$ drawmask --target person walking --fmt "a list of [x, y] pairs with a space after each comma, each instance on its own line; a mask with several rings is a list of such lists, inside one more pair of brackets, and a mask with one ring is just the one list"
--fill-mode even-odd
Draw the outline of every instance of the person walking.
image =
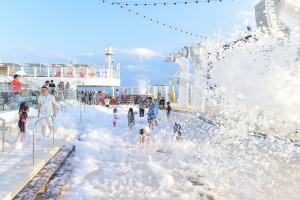
[[[49, 94], [47, 87], [43, 86], [41, 90], [42, 94], [39, 98], [38, 105], [38, 117], [41, 118], [51, 115], [51, 116], [56, 117], [56, 104], [55, 99], [53, 95]], [[46, 127], [47, 125], [51, 133], [53, 130], [53, 125], [52, 121], [50, 117], [46, 118], [41, 120], [42, 130], [43, 136], [46, 137]]]
[[23, 144], [22, 143], [24, 140], [26, 135], [25, 134], [26, 120], [28, 116], [29, 108], [29, 106], [25, 105], [22, 108], [22, 112], [19, 117], [18, 126], [20, 130], [20, 134], [18, 138], [17, 144], [16, 145], [16, 149], [21, 149], [23, 148]]
[[139, 104], [139, 113], [140, 117], [144, 117], [144, 113], [145, 109], [144, 101], [141, 97]]

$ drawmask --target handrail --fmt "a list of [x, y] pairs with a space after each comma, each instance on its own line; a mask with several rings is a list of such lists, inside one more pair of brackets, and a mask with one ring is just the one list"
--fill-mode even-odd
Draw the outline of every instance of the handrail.
[[[63, 112], [64, 112], [66, 106], [63, 105], [59, 102], [55, 102], [60, 105], [62, 113]], [[57, 111], [58, 114], [58, 109]], [[56, 107], [58, 108], [58, 106]]]
[[0, 119], [2, 122], [2, 150], [4, 153], [5, 149], [5, 119], [4, 119], [0, 117]]
[[87, 97], [84, 96], [80, 94], [79, 96], [78, 103], [78, 107], [80, 103], [80, 124], [82, 121], [82, 110], [81, 107], [82, 109], [82, 105], [83, 103], [81, 101], [82, 96], [85, 100], [84, 108], [84, 112], [86, 112]]
[[33, 155], [32, 159], [33, 161], [33, 166], [35, 163], [35, 128], [37, 123], [42, 120], [47, 118], [51, 117], [52, 121], [52, 134], [53, 138], [52, 140], [53, 148], [55, 147], [54, 138], [54, 117], [51, 115], [47, 115], [49, 116], [45, 116], [38, 119], [35, 123], [33, 129], [33, 134], [32, 138], [33, 142], [33, 149], [32, 147]]
[[25, 77], [22, 77], [22, 79], [26, 82], [30, 84], [28, 85], [32, 85], [38, 90], [40, 90], [41, 87], [37, 84]]

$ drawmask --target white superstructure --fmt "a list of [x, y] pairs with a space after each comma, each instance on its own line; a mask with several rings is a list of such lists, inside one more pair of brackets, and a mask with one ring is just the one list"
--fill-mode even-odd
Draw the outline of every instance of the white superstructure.
[[120, 63], [115, 64], [112, 57], [113, 55], [112, 47], [108, 46], [106, 49], [106, 59], [107, 65], [102, 65], [78, 64], [72, 60], [71, 64], [58, 64], [60, 63], [52, 64], [30, 63], [19, 64], [17, 63], [0, 63], [0, 71], [4, 74], [10, 76], [17, 74], [22, 76], [39, 85], [43, 85], [46, 80], [54, 80], [54, 83], [59, 83], [57, 82], [62, 81], [65, 83], [70, 82], [71, 87], [75, 87], [79, 85], [84, 86], [99, 86], [120, 87]]

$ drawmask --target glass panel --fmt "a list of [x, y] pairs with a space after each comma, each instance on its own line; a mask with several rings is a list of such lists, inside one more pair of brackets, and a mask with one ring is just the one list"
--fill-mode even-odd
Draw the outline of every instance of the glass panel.
[[37, 76], [46, 77], [48, 76], [48, 67], [44, 66], [39, 66], [41, 67], [37, 67]]

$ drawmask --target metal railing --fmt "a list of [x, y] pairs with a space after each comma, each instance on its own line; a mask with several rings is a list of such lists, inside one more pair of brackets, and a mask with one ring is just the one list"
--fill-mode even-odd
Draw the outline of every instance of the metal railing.
[[[87, 97], [80, 95], [79, 96], [78, 103], [78, 107], [80, 111], [80, 124], [82, 121], [82, 104], [84, 104], [84, 112], [86, 112]], [[85, 102], [82, 101], [82, 97], [85, 101]]]
[[[57, 114], [58, 114], [59, 107], [61, 108], [61, 112], [64, 112], [66, 109], [65, 110], [66, 106], [65, 106], [59, 102], [56, 102], [58, 105], [56, 105], [57, 106]], [[58, 105], [60, 105], [58, 106]]]
[[33, 133], [32, 138], [33, 144], [32, 148], [33, 154], [32, 154], [33, 156], [32, 158], [33, 162], [33, 166], [35, 163], [35, 130], [36, 126], [41, 120], [45, 120], [50, 117], [52, 121], [52, 136], [53, 136], [52, 140], [53, 148], [55, 147], [54, 130], [55, 130], [54, 121], [54, 117], [51, 115], [47, 115], [49, 116], [45, 116], [38, 119], [35, 123], [33, 129]]
[[2, 150], [4, 153], [5, 149], [5, 119], [4, 119], [0, 117], [0, 119], [2, 122]]

